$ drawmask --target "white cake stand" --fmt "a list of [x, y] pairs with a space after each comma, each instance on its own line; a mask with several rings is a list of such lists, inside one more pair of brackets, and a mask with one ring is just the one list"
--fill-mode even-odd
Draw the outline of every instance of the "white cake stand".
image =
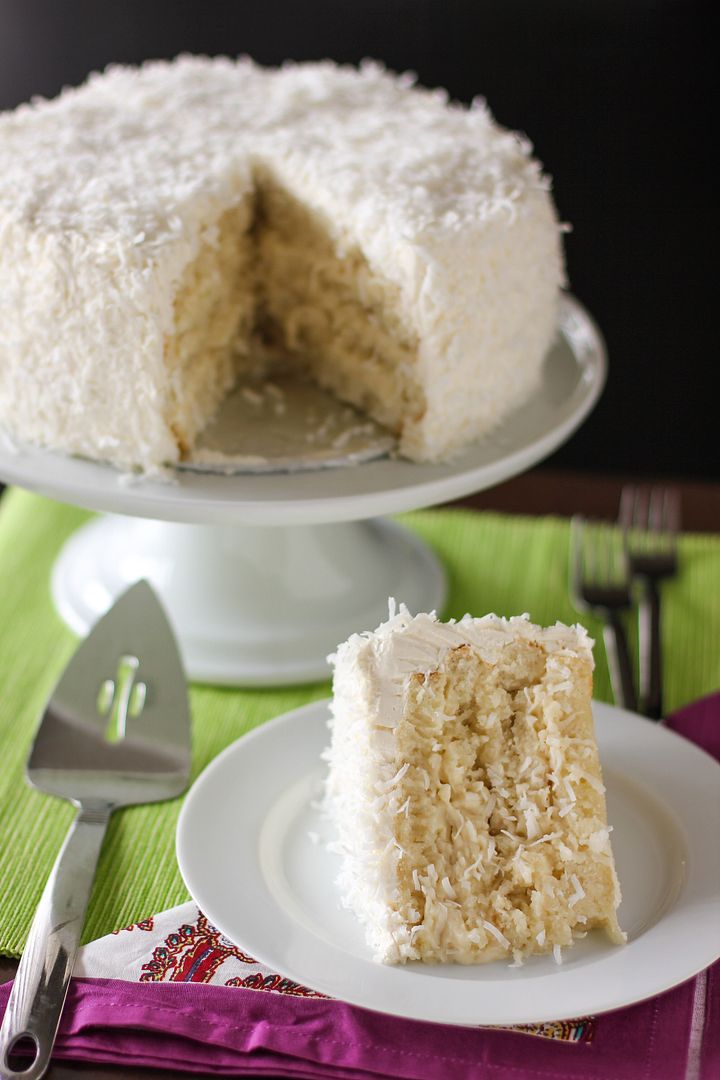
[[59, 555], [52, 573], [52, 595], [62, 618], [82, 636], [122, 591], [141, 576], [149, 580], [164, 600], [177, 634], [190, 679], [224, 685], [279, 685], [327, 678], [327, 655], [352, 632], [375, 627], [386, 615], [389, 595], [407, 604], [410, 610], [442, 610], [445, 596], [445, 574], [433, 552], [410, 532], [383, 515], [434, 505], [485, 489], [526, 470], [556, 449], [581, 423], [599, 397], [606, 375], [605, 349], [598, 328], [580, 303], [567, 295], [560, 306], [558, 340], [546, 358], [541, 389], [502, 428], [446, 465], [418, 465], [389, 457], [350, 467], [288, 474], [232, 475], [178, 472], [171, 481], [145, 480], [130, 483], [110, 467], [37, 449], [0, 448], [0, 475], [5, 482], [43, 493], [55, 499], [103, 513], [72, 536]]

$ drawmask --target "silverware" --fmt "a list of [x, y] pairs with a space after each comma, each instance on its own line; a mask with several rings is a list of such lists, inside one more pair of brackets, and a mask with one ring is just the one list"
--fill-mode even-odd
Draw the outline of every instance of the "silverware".
[[575, 514], [571, 523], [570, 594], [577, 609], [591, 614], [602, 622], [604, 640], [615, 702], [619, 706], [634, 711], [638, 708], [633, 673], [633, 666], [623, 619], [632, 606], [631, 586], [626, 554], [621, 534], [615, 527], [605, 523], [589, 523], [581, 516]]
[[641, 583], [638, 613], [639, 692], [641, 711], [648, 717], [659, 719], [663, 717], [661, 646], [661, 581], [676, 574], [678, 565], [677, 552], [677, 536], [680, 526], [680, 496], [676, 488], [627, 486], [622, 490], [618, 520], [623, 530], [625, 547], [631, 577]]
[[179, 795], [188, 783], [190, 764], [190, 719], [186, 682], [175, 639], [161, 606], [147, 582], [140, 582], [124, 593], [76, 651], [47, 704], [28, 760], [27, 773], [30, 783], [43, 792], [70, 800], [78, 811], [43, 892], [17, 972], [0, 1033], [0, 1076], [5, 1080], [38, 1080], [48, 1067], [81, 933], [98, 859], [109, 818], [116, 808], [168, 799]]

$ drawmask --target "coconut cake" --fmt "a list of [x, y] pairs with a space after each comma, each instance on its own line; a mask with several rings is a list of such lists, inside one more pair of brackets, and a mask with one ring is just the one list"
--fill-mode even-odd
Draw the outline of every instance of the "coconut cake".
[[353, 635], [334, 655], [333, 699], [325, 806], [335, 828], [342, 866], [339, 883], [344, 902], [362, 922], [374, 959], [388, 964], [410, 961], [478, 963], [502, 958], [519, 965], [530, 954], [550, 952], [561, 963], [563, 950], [593, 928], [601, 928], [615, 944], [625, 940], [617, 919], [620, 891], [612, 854], [603, 783], [591, 708], [592, 642], [582, 627], [533, 625], [526, 616], [504, 619], [491, 615], [442, 624], [433, 614], [410, 615], [404, 607], [372, 633]]
[[309, 371], [322, 386], [362, 409], [396, 434], [401, 454], [414, 461], [440, 461], [499, 425], [539, 384], [544, 355], [554, 335], [558, 292], [563, 280], [561, 233], [548, 182], [526, 139], [498, 126], [482, 100], [468, 108], [371, 62], [357, 68], [326, 62], [264, 68], [247, 59], [182, 56], [173, 61], [110, 68], [50, 101], [34, 101], [0, 117], [0, 424], [19, 440], [144, 471], [184, 459], [240, 373], [262, 367], [278, 354]]

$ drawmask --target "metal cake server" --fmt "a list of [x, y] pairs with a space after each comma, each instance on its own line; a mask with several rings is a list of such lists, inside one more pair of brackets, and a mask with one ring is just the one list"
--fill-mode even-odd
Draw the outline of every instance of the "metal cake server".
[[0, 1078], [36, 1080], [47, 1070], [76, 955], [99, 855], [110, 816], [117, 807], [164, 800], [179, 795], [187, 786], [190, 768], [190, 717], [186, 681], [175, 638], [163, 610], [150, 586], [142, 580], [124, 593], [76, 651], [45, 708], [26, 768], [30, 783], [43, 792], [70, 800], [78, 811], [43, 892], [17, 973], [0, 1032]]

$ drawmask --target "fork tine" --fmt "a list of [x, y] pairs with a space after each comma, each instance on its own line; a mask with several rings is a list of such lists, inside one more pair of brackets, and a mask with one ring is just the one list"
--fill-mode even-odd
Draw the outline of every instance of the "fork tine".
[[570, 524], [569, 561], [569, 584], [572, 597], [576, 602], [580, 577], [579, 544], [578, 533], [582, 528], [582, 520], [577, 516], [572, 516]]
[[582, 515], [575, 514], [571, 519], [570, 538], [570, 585], [574, 600], [579, 603], [581, 592], [581, 585], [585, 560], [584, 555], [585, 522]]
[[607, 530], [601, 525], [596, 529], [594, 538], [598, 553], [598, 564], [602, 578], [606, 583], [611, 584], [617, 580], [616, 569], [616, 562], [613, 538], [610, 534], [606, 535]]
[[580, 593], [584, 582], [592, 582], [598, 585], [623, 587], [629, 580], [626, 554], [622, 540], [614, 526], [596, 522], [591, 525], [580, 515], [574, 515], [571, 520], [571, 554], [570, 563], [575, 592]]
[[641, 486], [627, 485], [622, 488], [618, 514], [618, 522], [623, 529], [675, 535], [679, 530], [681, 517], [679, 492], [676, 488], [663, 486]]
[[570, 541], [570, 594], [577, 609], [591, 614], [602, 621], [605, 646], [615, 703], [633, 710], [637, 707], [631, 660], [621, 613], [629, 604], [629, 583], [624, 546], [618, 542], [617, 529], [606, 524], [594, 523], [589, 529], [582, 515], [574, 515], [571, 520]]
[[589, 578], [595, 580], [601, 576], [601, 560], [602, 552], [598, 544], [598, 539], [595, 531], [591, 526], [589, 522], [585, 521], [583, 525], [582, 539], [583, 543], [582, 551], [583, 555], [583, 573], [584, 579]]
[[625, 552], [633, 578], [642, 584], [638, 603], [639, 675], [641, 707], [645, 714], [656, 719], [662, 716], [661, 640], [660, 621], [660, 581], [677, 573], [677, 545], [676, 538], [680, 528], [680, 498], [676, 488], [662, 485], [623, 489], [621, 496], [618, 519], [623, 528]]
[[621, 493], [618, 517], [618, 522], [624, 530], [628, 530], [634, 527], [638, 497], [637, 487], [631, 485], [625, 485], [622, 489]]
[[637, 489], [637, 495], [636, 510], [633, 524], [636, 529], [646, 532], [650, 530], [655, 502], [654, 492], [657, 490], [650, 485], [640, 485]]
[[681, 514], [681, 503], [679, 490], [676, 488], [667, 488], [665, 491], [665, 500], [664, 504], [665, 518], [665, 525], [666, 531], [674, 542], [677, 534], [680, 530]]
[[656, 533], [664, 533], [666, 525], [666, 489], [661, 487], [652, 487], [649, 492], [647, 514], [647, 525], [648, 529]]
[[629, 584], [629, 571], [626, 552], [622, 535], [617, 535], [613, 528], [612, 544], [613, 560], [615, 579]]

